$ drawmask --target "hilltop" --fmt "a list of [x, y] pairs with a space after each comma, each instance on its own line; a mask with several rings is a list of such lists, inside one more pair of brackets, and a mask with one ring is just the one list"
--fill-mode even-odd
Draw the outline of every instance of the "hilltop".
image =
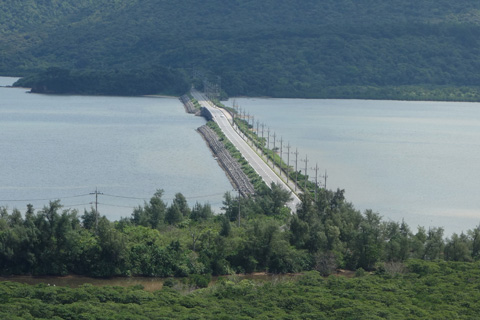
[[480, 76], [477, 70], [480, 65], [480, 2], [471, 0], [453, 1], [443, 0], [403, 1], [358, 0], [305, 0], [298, 2], [287, 0], [240, 1], [206, 0], [200, 3], [192, 0], [167, 1], [140, 0], [26, 0], [0, 3], [0, 31], [3, 39], [0, 43], [0, 73], [7, 75], [27, 75], [53, 67], [79, 72], [130, 73], [134, 70], [147, 70], [154, 66], [191, 74], [194, 68], [221, 77], [222, 88], [230, 95], [289, 97], [397, 98], [408, 99], [480, 100]]

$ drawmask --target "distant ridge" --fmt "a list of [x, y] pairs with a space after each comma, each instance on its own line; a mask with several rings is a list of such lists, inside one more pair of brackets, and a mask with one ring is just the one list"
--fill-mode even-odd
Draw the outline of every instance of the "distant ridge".
[[201, 2], [190, 0], [169, 1], [147, 0], [82, 0], [44, 1], [27, 0], [0, 3], [0, 75], [25, 75], [55, 67], [76, 71], [114, 71], [147, 70], [153, 65], [184, 70], [188, 75], [194, 69], [201, 69], [221, 78], [222, 88], [230, 95], [319, 98], [350, 98], [458, 100], [480, 101], [480, 89], [480, 2], [472, 0], [457, 1], [443, 0], [396, 0], [392, 1], [370, 0], [303, 0], [299, 2], [288, 0], [240, 1], [206, 0]]

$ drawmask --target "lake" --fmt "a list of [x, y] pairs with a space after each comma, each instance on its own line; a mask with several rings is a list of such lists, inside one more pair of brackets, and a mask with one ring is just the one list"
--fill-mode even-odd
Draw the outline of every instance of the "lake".
[[[112, 220], [130, 216], [134, 207], [142, 205], [151, 198], [157, 189], [164, 189], [164, 200], [171, 202], [176, 192], [182, 192], [192, 207], [196, 201], [203, 203], [209, 202], [218, 213], [222, 205], [223, 193], [233, 190], [222, 169], [217, 164], [205, 142], [195, 129], [206, 123], [204, 119], [185, 113], [184, 108], [178, 99], [165, 97], [126, 97], [43, 95], [27, 93], [27, 89], [0, 87], [0, 148], [1, 152], [0, 205], [10, 209], [17, 208], [24, 212], [27, 204], [31, 202], [38, 211], [51, 200], [60, 199], [65, 208], [79, 209], [81, 214], [93, 205], [95, 198], [91, 193], [97, 189], [100, 193], [98, 211]], [[0, 78], [0, 85], [11, 85], [15, 79]]]
[[[480, 103], [381, 101], [359, 100], [323, 100], [236, 98], [236, 104], [265, 126], [264, 135], [267, 127], [277, 135], [277, 140], [283, 139], [285, 144], [290, 143], [292, 153], [298, 148], [298, 168], [304, 171], [305, 163], [299, 160], [308, 156], [307, 174], [314, 180], [314, 167], [318, 163], [319, 175], [327, 171], [327, 188], [332, 189], [345, 189], [347, 198], [359, 210], [371, 209], [383, 216], [385, 221], [406, 221], [414, 232], [418, 226], [431, 227], [443, 227], [446, 235], [471, 229], [480, 224], [480, 200], [478, 188], [480, 184]], [[290, 165], [294, 167], [295, 155], [290, 155]], [[233, 106], [233, 100], [229, 100], [226, 105]]]
[[[97, 189], [104, 194], [99, 196], [99, 211], [112, 220], [130, 215], [134, 207], [148, 201], [156, 189], [165, 189], [165, 201], [170, 202], [176, 192], [182, 192], [192, 205], [196, 202], [209, 202], [219, 213], [224, 192], [233, 190], [230, 183], [212, 156], [209, 149], [195, 129], [205, 123], [205, 119], [186, 114], [178, 99], [161, 97], [142, 97], [62, 96], [30, 94], [20, 88], [0, 88], [0, 145], [1, 149], [0, 204], [23, 210], [29, 202], [38, 210], [50, 200], [61, 199], [66, 208], [83, 209], [91, 206], [95, 199], [91, 193]], [[303, 172], [305, 164], [300, 161], [308, 155], [308, 174], [313, 177], [313, 168], [318, 162], [319, 174], [328, 171], [327, 187], [345, 189], [347, 198], [358, 210], [373, 209], [387, 221], [406, 221], [414, 232], [417, 226], [444, 227], [446, 235], [471, 229], [480, 224], [480, 199], [478, 192], [480, 177], [480, 103], [280, 99], [236, 98], [237, 104], [267, 126], [287, 143], [299, 151], [298, 166]], [[10, 85], [15, 79], [0, 77], [0, 85]], [[290, 155], [290, 164], [294, 167], [294, 156]]]

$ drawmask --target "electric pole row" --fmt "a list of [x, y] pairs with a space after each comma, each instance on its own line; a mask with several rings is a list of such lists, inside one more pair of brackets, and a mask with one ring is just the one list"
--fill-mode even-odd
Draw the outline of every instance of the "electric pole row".
[[[265, 151], [267, 165], [271, 156], [271, 158], [274, 171], [277, 164], [276, 154], [279, 154], [280, 161], [278, 165], [280, 178], [282, 176], [283, 166], [283, 157], [285, 153], [287, 156], [287, 161], [285, 171], [287, 179], [287, 185], [289, 184], [290, 178], [290, 155], [295, 155], [295, 176], [294, 191], [297, 191], [299, 169], [298, 166], [298, 160], [299, 153], [297, 147], [294, 153], [290, 151], [292, 147], [289, 142], [285, 147], [288, 151], [283, 153], [284, 141], [282, 136], [278, 141], [276, 131], [273, 131], [273, 148], [270, 148], [270, 140], [271, 132], [270, 127], [268, 127], [257, 119], [256, 122], [253, 115], [247, 114], [246, 110], [238, 106], [234, 100], [233, 108], [237, 111], [237, 116], [246, 121], [248, 129], [251, 124], [252, 129], [261, 140], [266, 142], [266, 153]], [[315, 171], [315, 177], [313, 183], [315, 184], [314, 193], [315, 201], [317, 201], [319, 184], [319, 178], [323, 179], [323, 187], [327, 189], [327, 179], [328, 177], [326, 169], [324, 175], [319, 176], [318, 171], [319, 170], [318, 163], [316, 163], [315, 167], [309, 168]], [[299, 160], [305, 163], [304, 172], [304, 189], [307, 193], [308, 184], [308, 161], [309, 163], [308, 155], [305, 155], [305, 159]], [[277, 153], [277, 142], [279, 142], [280, 146]], [[256, 124], [256, 131], [255, 129], [255, 125]]]

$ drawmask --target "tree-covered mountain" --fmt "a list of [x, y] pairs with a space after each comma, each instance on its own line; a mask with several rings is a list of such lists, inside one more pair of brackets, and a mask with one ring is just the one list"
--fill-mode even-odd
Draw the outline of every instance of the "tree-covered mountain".
[[336, 97], [480, 100], [480, 76], [477, 71], [480, 65], [480, 2], [471, 0], [452, 1], [446, 0], [395, 0], [391, 1], [369, 0], [304, 0], [300, 2], [288, 0], [264, 0], [260, 1], [238, 0], [206, 0], [201, 2], [190, 0], [169, 1], [163, 0], [32, 0], [20, 1], [0, 1], [0, 74], [22, 75], [54, 67], [80, 71], [145, 70], [153, 66], [187, 70], [199, 69], [221, 77], [222, 88], [230, 95], [264, 95], [280, 97]]

